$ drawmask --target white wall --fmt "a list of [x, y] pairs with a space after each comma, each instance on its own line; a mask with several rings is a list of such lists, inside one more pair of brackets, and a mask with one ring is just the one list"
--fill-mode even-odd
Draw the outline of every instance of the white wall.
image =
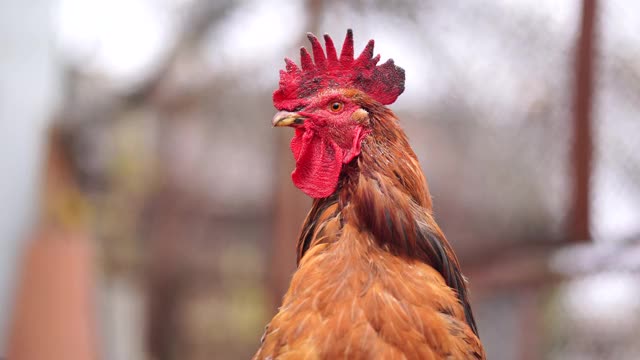
[[0, 355], [4, 354], [7, 322], [11, 314], [11, 297], [19, 258], [24, 237], [35, 217], [40, 165], [45, 126], [51, 115], [59, 92], [59, 69], [53, 57], [53, 31], [52, 12], [55, 0], [2, 0], [0, 4], [0, 272]]

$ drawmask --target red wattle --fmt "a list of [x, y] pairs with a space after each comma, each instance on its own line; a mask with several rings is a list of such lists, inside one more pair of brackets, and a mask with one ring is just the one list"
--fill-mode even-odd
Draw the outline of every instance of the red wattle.
[[292, 173], [293, 184], [312, 198], [324, 198], [330, 196], [336, 189], [343, 164], [347, 164], [360, 154], [362, 140], [370, 132], [357, 125], [344, 130], [344, 134], [349, 134], [341, 146], [329, 135], [323, 136], [322, 130], [318, 131], [313, 128], [295, 128], [295, 134], [290, 144], [296, 163], [296, 167]]
[[296, 128], [296, 134], [291, 142], [291, 146], [296, 162], [296, 167], [292, 174], [292, 179], [296, 187], [300, 189], [309, 196], [313, 198], [322, 198], [327, 197], [335, 191], [341, 170], [344, 157], [344, 150], [331, 140], [315, 135], [311, 130], [303, 131]]

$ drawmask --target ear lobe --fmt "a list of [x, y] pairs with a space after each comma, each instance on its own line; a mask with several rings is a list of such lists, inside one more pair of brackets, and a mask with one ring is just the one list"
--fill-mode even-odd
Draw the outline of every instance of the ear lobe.
[[367, 125], [369, 122], [369, 113], [365, 110], [361, 108], [360, 108], [353, 113], [351, 117], [352, 120], [360, 124]]

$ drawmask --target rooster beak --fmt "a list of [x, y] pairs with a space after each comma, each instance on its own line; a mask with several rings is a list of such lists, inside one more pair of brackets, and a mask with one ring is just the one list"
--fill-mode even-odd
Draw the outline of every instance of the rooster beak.
[[294, 126], [303, 124], [305, 117], [295, 112], [279, 111], [274, 116], [272, 120], [272, 125], [275, 127], [290, 126]]

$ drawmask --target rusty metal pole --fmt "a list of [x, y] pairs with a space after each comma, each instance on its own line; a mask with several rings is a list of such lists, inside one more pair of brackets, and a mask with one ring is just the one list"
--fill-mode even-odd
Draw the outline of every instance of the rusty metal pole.
[[577, 42], [575, 62], [575, 78], [573, 124], [574, 143], [572, 149], [573, 181], [573, 193], [570, 214], [569, 239], [575, 242], [591, 240], [590, 227], [590, 187], [593, 143], [592, 136], [592, 116], [594, 64], [596, 25], [597, 0], [583, 0], [581, 23]]

